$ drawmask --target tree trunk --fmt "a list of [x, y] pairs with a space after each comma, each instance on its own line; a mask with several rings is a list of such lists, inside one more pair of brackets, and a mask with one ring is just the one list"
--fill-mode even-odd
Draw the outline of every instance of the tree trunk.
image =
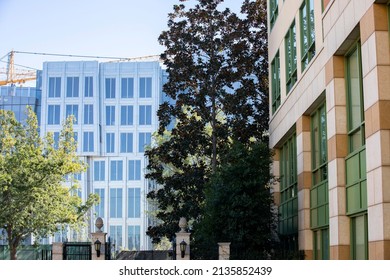
[[212, 138], [212, 173], [214, 174], [216, 170], [216, 161], [217, 153], [217, 149], [216, 126], [216, 100], [215, 93], [214, 96], [212, 98]]
[[10, 260], [17, 260], [17, 255], [16, 257], [17, 250], [17, 246], [16, 246], [12, 243], [9, 244], [10, 250]]
[[10, 260], [17, 260], [17, 255], [16, 257], [17, 252], [17, 248], [19, 244], [19, 238], [15, 239], [13, 235], [12, 226], [8, 226], [6, 230], [7, 230], [7, 236], [9, 247], [10, 256]]

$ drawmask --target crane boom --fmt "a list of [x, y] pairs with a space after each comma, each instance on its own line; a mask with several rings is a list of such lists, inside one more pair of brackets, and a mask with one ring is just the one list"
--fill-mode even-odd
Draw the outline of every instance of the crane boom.
[[18, 83], [20, 84], [30, 80], [36, 80], [36, 71], [32, 70], [15, 70], [14, 63], [14, 51], [12, 51], [8, 53], [8, 60], [7, 67], [5, 73], [1, 71], [0, 70], [0, 74], [6, 74], [6, 79], [4, 80], [0, 80], [0, 86], [10, 84], [14, 84]]

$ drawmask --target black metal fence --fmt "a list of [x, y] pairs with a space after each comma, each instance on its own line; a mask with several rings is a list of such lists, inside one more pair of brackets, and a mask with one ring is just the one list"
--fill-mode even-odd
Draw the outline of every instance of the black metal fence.
[[[37, 246], [31, 245], [23, 245], [18, 248], [17, 253], [17, 259], [20, 260], [51, 260], [52, 258], [52, 246], [50, 245], [41, 245]], [[8, 245], [0, 245], [0, 260], [9, 260], [10, 258], [10, 249]]]
[[91, 242], [64, 242], [63, 245], [63, 260], [91, 260], [92, 258], [92, 246]]
[[109, 238], [107, 242], [106, 244], [105, 242], [105, 260], [110, 260], [114, 259], [114, 256], [112, 256], [111, 247], [112, 246], [110, 238]]

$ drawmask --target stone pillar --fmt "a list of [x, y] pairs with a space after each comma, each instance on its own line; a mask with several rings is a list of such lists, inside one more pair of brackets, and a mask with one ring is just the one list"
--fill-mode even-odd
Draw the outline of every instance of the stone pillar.
[[344, 56], [333, 56], [326, 64], [325, 68], [326, 82], [327, 118], [328, 172], [329, 204], [329, 232], [330, 254], [330, 259], [350, 259], [350, 227], [349, 218], [346, 214], [346, 197], [345, 158], [348, 152], [347, 133], [346, 89], [345, 84]]
[[[105, 251], [106, 237], [106, 233], [102, 232], [96, 232], [91, 234], [92, 236], [92, 260], [105, 260]], [[101, 256], [97, 257], [97, 253], [95, 249], [94, 243], [97, 239], [98, 240], [101, 242], [101, 246], [100, 255]]]
[[360, 22], [360, 27], [362, 50], [362, 64], [364, 96], [365, 123], [367, 174], [367, 191], [369, 259], [390, 259], [390, 190], [389, 186], [390, 176], [390, 119], [389, 115], [390, 107], [390, 54], [388, 22], [389, 24], [387, 4], [373, 4], [362, 18]]
[[304, 252], [304, 259], [313, 259], [313, 235], [310, 226], [310, 204], [311, 172], [311, 149], [310, 126], [310, 116], [303, 116], [298, 119], [296, 126], [297, 164], [298, 186], [298, 238], [299, 250]]
[[230, 242], [223, 242], [219, 243], [218, 242], [219, 250], [219, 260], [229, 260], [230, 258]]
[[[186, 232], [187, 224], [187, 223], [186, 219], [182, 217], [179, 222], [179, 226], [181, 229], [181, 231], [177, 233], [176, 234], [176, 260], [190, 260], [190, 233]], [[180, 247], [180, 243], [184, 241], [187, 244], [185, 253], [184, 258], [182, 258], [181, 253]]]
[[63, 260], [63, 243], [61, 242], [53, 242], [52, 245], [52, 260]]
[[[106, 233], [102, 232], [101, 228], [103, 227], [103, 222], [102, 218], [98, 217], [95, 222], [95, 227], [96, 225], [97, 230], [96, 232], [91, 234], [92, 236], [92, 260], [105, 260], [105, 251], [106, 237]], [[95, 248], [95, 244], [94, 244], [98, 239], [101, 243], [100, 255], [98, 258]]]

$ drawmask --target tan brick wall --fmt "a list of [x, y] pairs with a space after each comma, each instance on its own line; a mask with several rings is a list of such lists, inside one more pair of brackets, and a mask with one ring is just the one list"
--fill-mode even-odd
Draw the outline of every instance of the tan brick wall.
[[365, 116], [367, 168], [368, 225], [369, 253], [369, 259], [390, 259], [390, 191], [388, 187], [388, 183], [390, 178], [390, 89], [390, 54], [387, 5], [383, 4], [373, 4], [368, 10], [362, 18], [360, 22], [360, 28], [362, 47], [363, 78], [364, 90]]
[[311, 177], [311, 149], [310, 126], [310, 116], [301, 116], [296, 123], [297, 145], [297, 157], [298, 189], [298, 236], [299, 250], [306, 251], [305, 258], [308, 259], [313, 256], [312, 249], [313, 251], [313, 234], [310, 228], [310, 199]]

